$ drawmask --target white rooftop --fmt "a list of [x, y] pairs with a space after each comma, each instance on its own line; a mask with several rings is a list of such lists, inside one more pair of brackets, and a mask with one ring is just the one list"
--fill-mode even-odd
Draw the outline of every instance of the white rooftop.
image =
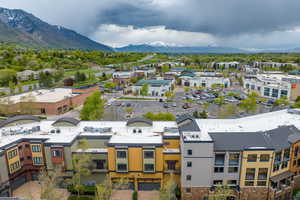
[[72, 94], [72, 89], [66, 88], [56, 88], [54, 89], [42, 89], [34, 91], [24, 93], [6, 97], [0, 98], [0, 102], [3, 103], [10, 104], [15, 103], [32, 101], [35, 102], [48, 102], [52, 103], [57, 102], [63, 100], [68, 97], [73, 97], [79, 95], [77, 94]]
[[[126, 143], [130, 144], [135, 143], [141, 143], [162, 144], [162, 134], [164, 131], [165, 127], [172, 128], [177, 128], [176, 122], [172, 121], [154, 121], [152, 127], [138, 127], [138, 129], [142, 129], [142, 133], [133, 133], [132, 130], [135, 127], [127, 127], [126, 121], [82, 121], [76, 126], [69, 126], [63, 127], [51, 126], [55, 121], [42, 120], [43, 121], [26, 124], [22, 124], [0, 128], [0, 148], [13, 142], [23, 138], [26, 139], [46, 139], [48, 143], [58, 144], [71, 143], [78, 135], [85, 136], [112, 136], [110, 140], [111, 143]], [[83, 129], [87, 127], [93, 127], [95, 131], [86, 131]], [[27, 132], [36, 126], [39, 126], [39, 130]], [[176, 134], [179, 135], [179, 132], [175, 133], [172, 133], [172, 135]]]
[[270, 112], [241, 118], [235, 119], [197, 119], [197, 122], [202, 132], [256, 132], [269, 130], [274, 129], [280, 126], [289, 125], [293, 125], [299, 129], [300, 129], [300, 114], [295, 114], [289, 113], [288, 110], [279, 110], [281, 111]]

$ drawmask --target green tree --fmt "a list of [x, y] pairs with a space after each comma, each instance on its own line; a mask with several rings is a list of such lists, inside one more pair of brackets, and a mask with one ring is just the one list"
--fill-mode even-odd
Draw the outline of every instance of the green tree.
[[177, 199], [175, 190], [177, 186], [174, 180], [174, 175], [172, 174], [171, 173], [170, 177], [161, 189], [160, 188], [159, 200], [175, 200]]
[[250, 96], [246, 99], [241, 101], [239, 105], [239, 107], [247, 113], [256, 113], [257, 109], [257, 105], [256, 98], [254, 96]]
[[166, 92], [165, 95], [167, 99], [167, 101], [172, 101], [175, 95], [174, 93], [170, 92]]
[[208, 118], [208, 114], [204, 109], [203, 111], [199, 113], [199, 118], [203, 119], [207, 119]]
[[229, 197], [234, 196], [235, 196], [233, 192], [230, 188], [226, 187], [218, 186], [213, 193], [209, 194], [209, 198], [207, 199], [212, 200], [227, 200]]
[[239, 112], [239, 110], [237, 106], [233, 104], [228, 104], [226, 105], [220, 109], [218, 113], [218, 117], [223, 118], [231, 117], [235, 115]]
[[86, 101], [85, 102], [81, 111], [80, 116], [82, 120], [98, 120], [102, 118], [104, 111], [104, 101], [101, 97], [100, 91], [95, 91], [91, 96], [87, 97]]
[[13, 81], [9, 81], [9, 84], [10, 94], [14, 94], [15, 92], [16, 85], [15, 84]]
[[108, 89], [111, 93], [112, 89], [116, 87], [117, 85], [115, 83], [111, 82], [107, 82], [104, 84], [104, 88]]
[[57, 191], [59, 182], [61, 181], [62, 173], [62, 168], [61, 166], [57, 166], [53, 169], [55, 170], [50, 170], [46, 171], [46, 169], [43, 169], [40, 171], [38, 179], [41, 187], [41, 194], [40, 199], [51, 200], [60, 200], [63, 198], [63, 194]]
[[274, 106], [284, 106], [289, 105], [289, 101], [288, 101], [286, 96], [283, 96], [278, 99], [276, 101], [275, 99]]
[[214, 100], [214, 103], [220, 106], [224, 105], [225, 104], [225, 100], [224, 96], [220, 96]]
[[77, 192], [77, 196], [80, 197], [80, 194], [84, 186], [81, 184], [82, 178], [82, 177], [87, 176], [88, 176], [92, 173], [90, 172], [91, 162], [91, 157], [87, 150], [89, 147], [89, 145], [87, 139], [81, 139], [78, 143], [78, 152], [74, 153], [72, 157], [73, 168], [73, 172], [74, 172], [70, 182], [74, 188]]
[[159, 113], [155, 114], [151, 112], [148, 112], [144, 115], [143, 116], [144, 118], [149, 119], [155, 121], [175, 121], [176, 119], [176, 117], [171, 113]]
[[148, 94], [149, 88], [149, 84], [145, 83], [142, 85], [142, 87], [140, 91], [140, 95], [145, 96], [149, 95]]
[[11, 69], [4, 69], [0, 70], [0, 86], [8, 86], [9, 82], [14, 81], [12, 82], [16, 83], [16, 71]]

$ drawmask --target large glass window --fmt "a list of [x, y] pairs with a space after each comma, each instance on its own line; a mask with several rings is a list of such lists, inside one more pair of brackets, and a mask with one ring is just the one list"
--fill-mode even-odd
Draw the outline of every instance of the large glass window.
[[93, 161], [95, 165], [95, 169], [105, 169], [105, 160], [93, 160]]
[[32, 145], [32, 152], [41, 152], [41, 150], [40, 145]]
[[168, 170], [176, 170], [176, 160], [167, 160], [166, 163], [167, 161], [167, 166]]
[[55, 157], [62, 157], [62, 152], [59, 150], [52, 150], [52, 156]]
[[239, 153], [230, 153], [229, 156], [229, 165], [238, 165], [239, 163]]
[[268, 168], [259, 168], [258, 175], [258, 179], [261, 180], [266, 180], [267, 178], [268, 172]]
[[122, 159], [127, 158], [127, 151], [117, 151], [117, 158], [122, 158], [120, 159], [124, 158]]
[[149, 172], [154, 172], [154, 164], [144, 164], [144, 171]]
[[247, 161], [250, 162], [256, 162], [257, 160], [257, 154], [249, 154], [247, 158]]
[[260, 162], [268, 162], [270, 158], [270, 155], [268, 154], [261, 154], [260, 157]]
[[246, 171], [246, 175], [245, 179], [248, 180], [254, 180], [255, 178], [255, 168], [247, 168]]
[[264, 90], [264, 96], [270, 96], [270, 88], [265, 87]]
[[121, 163], [117, 164], [117, 171], [122, 172], [123, 171], [127, 171], [127, 164], [124, 164]]
[[154, 157], [154, 151], [144, 151], [144, 158], [147, 159], [153, 159]]
[[272, 97], [277, 98], [278, 96], [279, 90], [277, 89], [272, 89]]
[[225, 155], [226, 154], [216, 154], [215, 157], [215, 165], [219, 166], [223, 166], [224, 165]]
[[228, 173], [237, 173], [238, 171], [238, 167], [229, 167], [228, 169]]
[[288, 92], [287, 90], [286, 90], [281, 90], [281, 97], [286, 96], [287, 98]]

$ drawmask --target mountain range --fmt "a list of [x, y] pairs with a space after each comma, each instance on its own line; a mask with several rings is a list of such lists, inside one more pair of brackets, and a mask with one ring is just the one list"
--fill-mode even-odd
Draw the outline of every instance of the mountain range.
[[178, 46], [164, 46], [154, 45], [143, 44], [139, 45], [130, 45], [123, 47], [114, 49], [118, 52], [144, 52], [142, 53], [149, 52], [164, 53], [179, 54], [183, 53], [188, 54], [206, 54], [204, 53], [212, 54], [216, 54], [237, 53], [248, 53], [250, 52], [241, 49], [229, 47], [221, 47], [201, 46], [190, 47]]
[[200, 46], [176, 46], [140, 44], [136, 45], [129, 45], [124, 47], [116, 48], [115, 49], [92, 40], [72, 30], [59, 26], [49, 24], [31, 14], [19, 9], [9, 9], [0, 7], [0, 42], [11, 43], [37, 48], [69, 49], [94, 50], [112, 52], [112, 51], [121, 52], [139, 52], [143, 53], [150, 52], [176, 54], [219, 54], [242, 53], [300, 53], [300, 48], [288, 49], [275, 49], [247, 50], [238, 48], [228, 47]]
[[89, 50], [110, 51], [114, 51], [111, 47], [98, 43], [72, 30], [59, 26], [51, 25], [28, 13], [22, 10], [12, 9], [0, 8], [0, 42], [13, 43], [28, 46], [42, 48], [70, 49], [82, 49]]

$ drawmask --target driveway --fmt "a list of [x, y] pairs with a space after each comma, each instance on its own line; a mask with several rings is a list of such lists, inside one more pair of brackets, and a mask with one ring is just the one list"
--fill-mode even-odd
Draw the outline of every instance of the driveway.
[[[40, 200], [41, 191], [41, 187], [39, 183], [36, 181], [30, 181], [32, 182], [28, 182], [21, 186], [13, 192], [13, 197], [16, 197], [24, 199], [36, 200]], [[61, 195], [61, 200], [67, 200], [69, 196], [69, 194], [67, 190], [65, 189], [57, 189], [55, 193], [60, 193]]]
[[159, 191], [138, 191], [138, 199], [145, 200], [159, 200]]
[[113, 190], [111, 200], [131, 200], [132, 198], [132, 192], [134, 191], [130, 190]]

